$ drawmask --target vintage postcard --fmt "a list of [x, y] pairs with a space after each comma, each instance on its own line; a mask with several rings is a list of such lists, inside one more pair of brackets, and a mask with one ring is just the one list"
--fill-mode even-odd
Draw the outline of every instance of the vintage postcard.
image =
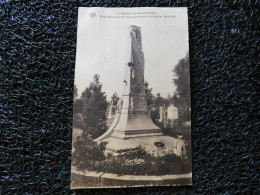
[[72, 154], [71, 169], [71, 189], [86, 188], [108, 188], [179, 185], [192, 185], [191, 132], [190, 68], [189, 61], [188, 26], [187, 8], [79, 8], [78, 19], [77, 47], [75, 73]]

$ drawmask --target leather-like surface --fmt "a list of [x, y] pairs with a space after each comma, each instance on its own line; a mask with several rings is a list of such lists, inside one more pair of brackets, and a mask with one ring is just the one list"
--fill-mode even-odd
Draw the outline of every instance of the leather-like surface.
[[[35, 0], [26, 2], [1, 0], [0, 5], [0, 113], [0, 194], [127, 194], [168, 194], [172, 193], [183, 194], [215, 194], [256, 193], [259, 186], [257, 168], [260, 159], [257, 147], [259, 143], [259, 90], [259, 39], [259, 31], [257, 31], [259, 12], [257, 1], [207, 1], [136, 0], [72, 1], [39, 1]], [[158, 187], [123, 189], [69, 190], [70, 176], [73, 86], [76, 48], [77, 22], [77, 10], [78, 6], [110, 6], [115, 7], [140, 6], [188, 6], [189, 23], [192, 113], [193, 187]]]

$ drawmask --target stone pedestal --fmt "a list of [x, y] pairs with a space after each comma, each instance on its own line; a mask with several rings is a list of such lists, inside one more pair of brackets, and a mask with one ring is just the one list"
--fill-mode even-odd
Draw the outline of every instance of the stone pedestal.
[[150, 113], [149, 113], [147, 109], [145, 95], [143, 94], [131, 94], [127, 95], [123, 95], [122, 100], [122, 105], [120, 118], [111, 136], [114, 137], [122, 139], [141, 137], [153, 136], [162, 135], [161, 129], [155, 125], [151, 119]]

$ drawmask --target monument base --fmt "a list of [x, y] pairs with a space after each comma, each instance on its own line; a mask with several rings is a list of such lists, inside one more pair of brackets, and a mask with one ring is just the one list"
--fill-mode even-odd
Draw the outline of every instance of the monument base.
[[137, 113], [121, 113], [120, 121], [114, 130], [112, 135], [111, 136], [116, 138], [125, 139], [141, 137], [158, 136], [163, 135], [161, 129], [154, 124], [151, 119], [150, 114], [141, 113], [135, 114]]
[[[140, 146], [148, 153], [156, 157], [163, 156], [169, 154], [175, 154], [178, 156], [185, 156], [186, 154], [185, 144], [184, 140], [180, 139], [178, 139], [168, 136], [162, 135], [164, 136], [150, 136], [149, 138], [143, 137], [134, 138], [128, 139], [122, 140], [124, 139], [119, 139], [114, 137], [110, 137], [103, 140], [101, 141], [107, 142], [107, 144], [105, 154], [107, 156], [118, 156], [122, 155], [127, 152], [130, 152], [135, 150]], [[159, 146], [155, 143], [159, 143], [162, 145], [160, 146]]]

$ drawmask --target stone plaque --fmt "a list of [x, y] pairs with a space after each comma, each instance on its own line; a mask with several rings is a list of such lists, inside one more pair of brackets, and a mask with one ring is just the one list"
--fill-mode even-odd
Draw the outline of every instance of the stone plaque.
[[133, 112], [147, 112], [146, 100], [145, 97], [133, 97]]

